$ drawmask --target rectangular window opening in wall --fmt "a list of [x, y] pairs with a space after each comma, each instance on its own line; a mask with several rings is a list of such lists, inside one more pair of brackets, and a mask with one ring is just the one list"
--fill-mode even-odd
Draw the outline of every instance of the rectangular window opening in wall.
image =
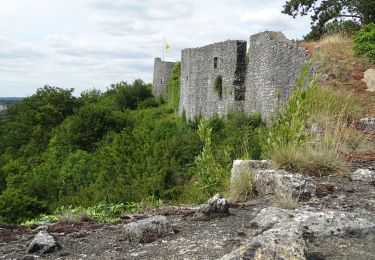
[[214, 57], [214, 69], [216, 69], [218, 64], [218, 58], [216, 57]]

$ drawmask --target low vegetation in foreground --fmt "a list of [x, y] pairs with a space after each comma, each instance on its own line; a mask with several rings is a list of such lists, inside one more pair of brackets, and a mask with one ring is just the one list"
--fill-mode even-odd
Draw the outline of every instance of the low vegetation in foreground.
[[[150, 85], [138, 80], [130, 84], [122, 82], [111, 85], [105, 92], [91, 90], [84, 92], [78, 98], [72, 95], [73, 89], [67, 90], [49, 86], [40, 89], [33, 95], [11, 105], [2, 114], [0, 128], [0, 221], [29, 224], [41, 221], [66, 221], [90, 219], [104, 221], [117, 221], [124, 212], [131, 212], [168, 203], [200, 203], [215, 193], [229, 190], [232, 200], [242, 200], [255, 196], [252, 175], [243, 175], [239, 183], [229, 185], [230, 170], [233, 159], [272, 159], [278, 167], [291, 171], [320, 176], [328, 174], [346, 174], [349, 170], [349, 162], [352, 155], [372, 149], [363, 135], [357, 131], [355, 123], [363, 116], [374, 116], [375, 96], [364, 92], [358, 73], [371, 66], [367, 59], [355, 56], [352, 39], [335, 35], [312, 43], [314, 64], [318, 64], [319, 73], [313, 79], [310, 87], [304, 90], [303, 85], [312, 80], [308, 77], [311, 64], [305, 66], [300, 80], [290, 101], [267, 125], [261, 119], [261, 115], [230, 114], [225, 119], [215, 116], [208, 120], [198, 119], [190, 121], [177, 114], [179, 90], [179, 63], [174, 67], [172, 80], [167, 88], [172, 100], [166, 101], [152, 96]], [[293, 208], [296, 202], [288, 198], [277, 198], [276, 204], [286, 208]]]

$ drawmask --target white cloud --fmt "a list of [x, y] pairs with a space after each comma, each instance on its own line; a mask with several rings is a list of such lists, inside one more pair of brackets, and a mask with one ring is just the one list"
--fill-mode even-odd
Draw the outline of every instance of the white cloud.
[[254, 25], [259, 26], [274, 26], [281, 27], [285, 26], [289, 23], [290, 19], [286, 16], [280, 12], [280, 10], [273, 8], [264, 8], [266, 9], [262, 9], [251, 11], [244, 11], [240, 13], [240, 17], [241, 21]]
[[289, 39], [299, 37], [308, 32], [309, 26], [308, 19], [293, 20], [290, 16], [281, 14], [281, 9], [285, 0], [265, 0], [261, 1], [249, 0], [202, 1], [196, 0], [146, 0], [142, 1], [126, 0], [56, 0], [52, 1], [42, 0], [14, 0], [3, 4], [0, 10], [0, 96], [22, 96], [34, 93], [37, 87], [41, 87], [45, 84], [55, 85], [61, 87], [75, 87], [78, 92], [93, 87], [104, 89], [110, 84], [121, 80], [132, 81], [136, 78], [141, 78], [148, 82], [152, 80], [153, 57], [162, 55], [162, 41], [165, 36], [172, 50], [165, 57], [169, 60], [179, 60], [181, 49], [200, 46], [214, 42], [230, 39], [248, 40], [250, 35], [266, 29], [270, 30], [283, 31]]

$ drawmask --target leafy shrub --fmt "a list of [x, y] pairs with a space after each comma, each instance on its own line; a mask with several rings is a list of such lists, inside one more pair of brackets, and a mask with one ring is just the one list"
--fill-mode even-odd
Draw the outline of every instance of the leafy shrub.
[[216, 77], [214, 81], [214, 89], [217, 94], [221, 100], [222, 96], [222, 76], [220, 75]]
[[170, 103], [173, 109], [177, 112], [179, 108], [180, 88], [180, 78], [181, 64], [180, 62], [176, 62], [173, 67], [171, 80], [169, 81], [167, 85], [167, 89], [169, 100]]
[[56, 222], [75, 222], [79, 221], [92, 220], [110, 222], [116, 222], [120, 220], [121, 215], [127, 212], [132, 213], [136, 212], [140, 209], [141, 205], [136, 203], [120, 204], [114, 204], [100, 203], [94, 206], [85, 208], [83, 207], [75, 207], [69, 206], [67, 207], [63, 206], [56, 209], [53, 215], [48, 215], [42, 214], [35, 218], [24, 222], [21, 224], [27, 226], [31, 225], [36, 224], [43, 221]]
[[302, 88], [304, 81], [308, 75], [310, 64], [306, 63], [302, 69], [302, 76], [300, 77], [291, 97], [286, 106], [282, 108], [278, 114], [271, 118], [271, 125], [262, 136], [263, 136], [263, 152], [266, 158], [273, 153], [278, 151], [282, 147], [288, 144], [294, 144], [298, 146], [306, 140], [305, 125], [305, 121], [307, 117], [306, 104], [306, 94]]
[[46, 207], [40, 201], [25, 194], [21, 190], [13, 189], [6, 189], [0, 196], [0, 221], [8, 222], [13, 223], [20, 223], [37, 215], [41, 213], [46, 211]]
[[139, 103], [144, 100], [152, 97], [152, 89], [151, 84], [145, 84], [142, 80], [138, 79], [131, 84], [124, 82], [120, 82], [112, 85], [109, 93], [114, 92], [115, 101], [119, 109], [123, 111], [126, 109], [136, 109]]
[[353, 36], [353, 39], [355, 43], [355, 45], [354, 49], [357, 54], [361, 55], [365, 55], [369, 58], [371, 62], [375, 64], [375, 24], [371, 23], [363, 27], [358, 33]]
[[154, 98], [156, 97], [150, 97], [152, 98], [147, 98], [139, 103], [137, 108], [139, 109], [154, 108], [159, 106], [165, 103], [165, 102], [162, 97]]

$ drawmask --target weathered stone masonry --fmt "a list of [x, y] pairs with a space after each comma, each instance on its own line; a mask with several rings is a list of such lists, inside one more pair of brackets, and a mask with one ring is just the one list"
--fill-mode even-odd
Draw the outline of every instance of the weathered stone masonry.
[[[186, 49], [182, 51], [181, 60], [181, 78], [180, 101], [179, 112], [185, 111], [187, 118], [192, 118], [198, 115], [208, 117], [216, 113], [223, 116], [232, 110], [237, 110], [243, 106], [244, 97], [245, 93], [244, 84], [246, 68], [245, 62], [246, 50], [246, 41], [226, 41], [224, 42], [209, 45], [199, 48]], [[214, 89], [214, 81], [218, 76], [222, 76], [222, 95], [220, 96]]]
[[167, 84], [171, 78], [172, 72], [173, 67], [175, 63], [173, 62], [169, 62], [163, 61], [159, 58], [155, 58], [154, 61], [154, 66], [153, 83], [152, 92], [154, 96], [161, 96], [165, 99], [167, 100]]
[[298, 79], [301, 75], [301, 69], [308, 55], [305, 49], [299, 47], [290, 41], [280, 32], [265, 32], [250, 36], [249, 63], [246, 75], [245, 113], [249, 113], [260, 112], [265, 119], [272, 113], [277, 112], [281, 104], [286, 102], [292, 94], [293, 87], [296, 85]]
[[[259, 111], [265, 119], [272, 113], [277, 112], [281, 104], [288, 100], [297, 81], [301, 74], [301, 68], [308, 56], [306, 50], [289, 41], [282, 33], [265, 31], [250, 37], [249, 59], [246, 63], [246, 41], [233, 40], [212, 44], [198, 48], [184, 49], [181, 54], [181, 82], [179, 108], [180, 113], [185, 112], [188, 119], [201, 115], [207, 118], [214, 114], [225, 115], [232, 111], [244, 111], [249, 114]], [[155, 58], [153, 94], [167, 97], [166, 83], [160, 84], [160, 76], [167, 80], [167, 69], [161, 69], [161, 60]], [[214, 81], [218, 76], [222, 76], [222, 96], [214, 90]]]

